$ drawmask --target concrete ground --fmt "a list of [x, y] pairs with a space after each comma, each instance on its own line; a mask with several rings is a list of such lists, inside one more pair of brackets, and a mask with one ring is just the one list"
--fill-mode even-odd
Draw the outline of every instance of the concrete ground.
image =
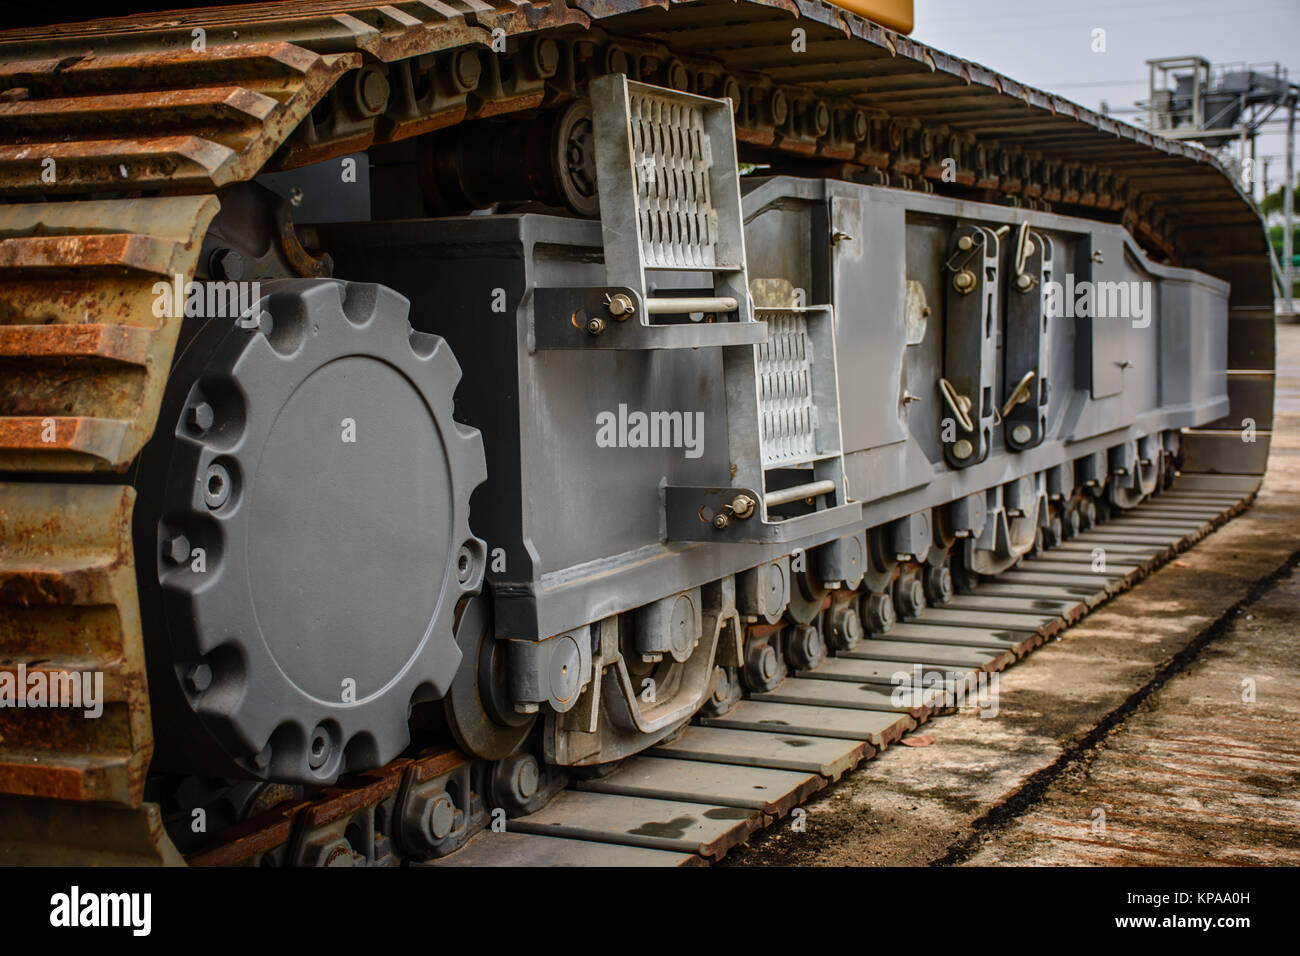
[[808, 802], [801, 832], [785, 821], [733, 851], [721, 865], [1300, 864], [1300, 596], [1300, 325], [1280, 325], [1278, 331], [1277, 408], [1268, 475], [1255, 506], [1133, 589], [1108, 603], [1000, 676], [1000, 711], [991, 719], [970, 708], [927, 724], [910, 739], [921, 746], [895, 746]]

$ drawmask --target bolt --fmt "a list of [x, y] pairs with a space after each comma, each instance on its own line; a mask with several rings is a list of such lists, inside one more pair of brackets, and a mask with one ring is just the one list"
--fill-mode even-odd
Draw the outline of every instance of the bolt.
[[436, 840], [441, 840], [447, 837], [453, 830], [455, 821], [455, 806], [447, 793], [441, 792], [430, 798], [423, 814], [429, 834]]
[[723, 530], [728, 526], [729, 520], [726, 514], [722, 513], [716, 513], [712, 521], [713, 526], [718, 530]]
[[1022, 292], [1027, 292], [1032, 287], [1033, 281], [1031, 277], [1025, 273], [1020, 273], [1016, 278], [1015, 284], [1017, 289]]
[[318, 726], [313, 733], [308, 754], [308, 764], [313, 769], [320, 769], [326, 762], [331, 750], [329, 732], [322, 726]]
[[606, 324], [602, 318], [598, 317], [592, 317], [588, 322], [586, 326], [588, 332], [593, 335], [599, 335], [605, 330]]
[[386, 107], [390, 93], [390, 85], [386, 76], [377, 67], [371, 66], [360, 71], [354, 87], [354, 102], [357, 109], [363, 116], [376, 116], [383, 112]]
[[265, 771], [270, 765], [273, 751], [269, 744], [261, 750], [261, 751], [249, 758], [252, 765], [258, 770]]
[[356, 859], [350, 844], [343, 838], [323, 836], [304, 842], [301, 859], [304, 867], [351, 867], [355, 865]]
[[185, 534], [176, 534], [167, 539], [164, 544], [164, 556], [173, 563], [178, 565], [186, 563], [191, 555], [191, 544]]
[[458, 85], [462, 91], [468, 91], [477, 86], [482, 72], [482, 66], [477, 52], [470, 50], [462, 50], [453, 55], [453, 74]]
[[553, 38], [545, 37], [538, 40], [535, 47], [536, 66], [543, 77], [553, 76], [559, 66], [559, 47]]
[[679, 62], [675, 61], [670, 65], [668, 72], [668, 86], [672, 89], [680, 91], [686, 91], [689, 85], [689, 78], [685, 66]]
[[731, 509], [733, 514], [739, 518], [744, 519], [753, 514], [756, 502], [747, 495], [737, 495], [731, 503]]
[[214, 422], [214, 412], [212, 407], [209, 403], [200, 401], [187, 409], [187, 421], [190, 427], [200, 434], [206, 433], [212, 426]]
[[973, 447], [971, 441], [964, 439], [959, 439], [952, 447], [952, 451], [955, 458], [962, 460], [970, 457], [973, 453]]
[[770, 680], [774, 678], [778, 671], [778, 664], [776, 650], [769, 644], [763, 648], [760, 657], [760, 670], [762, 675], [765, 680]]
[[1032, 436], [1032, 431], [1028, 425], [1020, 424], [1015, 427], [1012, 432], [1012, 436], [1015, 441], [1020, 444], [1028, 443]]
[[976, 283], [976, 279], [974, 275], [970, 270], [962, 269], [955, 274], [953, 280], [954, 289], [960, 294], [969, 294], [974, 288]]
[[188, 667], [184, 677], [184, 684], [190, 693], [199, 694], [204, 692], [211, 686], [213, 678], [212, 669], [208, 664], [201, 662]]
[[227, 502], [230, 496], [231, 482], [230, 476], [226, 468], [219, 464], [213, 463], [208, 467], [203, 480], [202, 489], [204, 500], [208, 507], [214, 510], [219, 508]]
[[630, 297], [623, 293], [618, 293], [611, 296], [608, 301], [608, 309], [611, 316], [621, 321], [625, 319], [634, 312], [635, 307]]
[[539, 782], [539, 771], [536, 760], [530, 755], [524, 754], [517, 760], [513, 769], [512, 787], [522, 799], [527, 800], [537, 793]]
[[215, 278], [223, 280], [234, 281], [242, 279], [247, 274], [247, 263], [243, 255], [233, 248], [222, 248], [215, 251], [209, 259], [209, 267]]
[[474, 567], [474, 562], [472, 553], [468, 545], [462, 545], [459, 552], [457, 560], [457, 571], [459, 584], [467, 584], [473, 575]]

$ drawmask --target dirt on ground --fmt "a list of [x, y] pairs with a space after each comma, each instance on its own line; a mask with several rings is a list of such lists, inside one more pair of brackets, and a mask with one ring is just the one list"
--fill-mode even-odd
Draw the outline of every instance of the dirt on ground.
[[991, 718], [972, 707], [934, 720], [912, 734], [922, 746], [895, 746], [829, 787], [806, 805], [807, 816], [773, 826], [723, 860], [725, 865], [841, 865], [1298, 863], [1300, 854], [1300, 628], [1300, 370], [1300, 325], [1278, 328], [1277, 408], [1268, 475], [1255, 506], [1131, 590], [1109, 602], [999, 677], [999, 711]]

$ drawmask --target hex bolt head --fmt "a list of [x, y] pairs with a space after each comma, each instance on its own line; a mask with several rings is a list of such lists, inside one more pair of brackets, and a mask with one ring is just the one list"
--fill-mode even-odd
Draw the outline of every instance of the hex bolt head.
[[176, 534], [167, 539], [164, 544], [163, 551], [165, 557], [172, 563], [178, 565], [184, 564], [190, 558], [192, 551], [190, 542], [184, 534]]
[[606, 324], [602, 318], [598, 317], [591, 317], [587, 323], [586, 328], [589, 333], [593, 335], [599, 335], [605, 330]]
[[186, 420], [190, 428], [202, 435], [206, 433], [214, 423], [215, 417], [213, 408], [209, 403], [200, 401], [186, 409]]
[[213, 679], [213, 673], [211, 667], [207, 663], [202, 662], [189, 666], [184, 677], [184, 685], [190, 693], [199, 694], [204, 692], [211, 686]]
[[896, 615], [892, 599], [888, 593], [870, 595], [867, 605], [867, 623], [871, 633], [885, 633], [892, 627], [896, 620]]
[[353, 867], [356, 863], [356, 857], [350, 844], [343, 838], [324, 836], [307, 841], [304, 845], [301, 858], [303, 867]]
[[728, 526], [729, 522], [728, 515], [721, 513], [717, 513], [712, 520], [712, 523], [715, 529], [722, 530]]
[[247, 261], [241, 253], [232, 248], [222, 248], [213, 252], [209, 260], [209, 270], [216, 279], [235, 281], [243, 279], [247, 273]]

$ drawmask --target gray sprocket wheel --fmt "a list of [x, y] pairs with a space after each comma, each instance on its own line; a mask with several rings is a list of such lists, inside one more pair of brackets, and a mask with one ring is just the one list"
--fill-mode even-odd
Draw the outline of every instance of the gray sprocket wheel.
[[149, 511], [156, 560], [140, 566], [145, 591], [160, 591], [166, 634], [150, 636], [151, 675], [170, 670], [182, 693], [159, 696], [190, 713], [157, 713], [154, 723], [195, 716], [244, 774], [266, 779], [317, 784], [394, 759], [409, 743], [408, 716], [413, 703], [445, 696], [463, 657], [452, 632], [456, 605], [482, 587], [486, 546], [469, 531], [469, 495], [487, 476], [480, 434], [451, 417], [460, 368], [444, 339], [410, 330], [407, 300], [384, 286], [328, 280], [270, 282], [243, 322], [217, 318], [196, 336], [174, 370], [158, 442], [165, 444], [166, 476]]

